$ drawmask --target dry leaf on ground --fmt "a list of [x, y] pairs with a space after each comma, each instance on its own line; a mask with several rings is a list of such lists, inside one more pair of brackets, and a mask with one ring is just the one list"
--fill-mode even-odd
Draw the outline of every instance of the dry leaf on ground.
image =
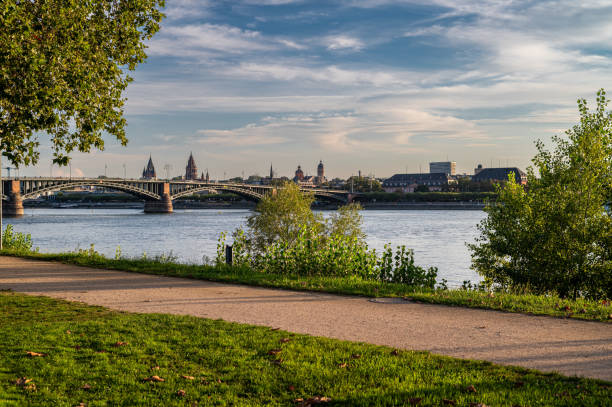
[[185, 390], [180, 389], [180, 390], [177, 391], [177, 396], [182, 397], [186, 396], [186, 394]]
[[184, 379], [189, 380], [194, 380], [195, 378], [194, 376], [184, 375], [180, 376]]
[[298, 406], [303, 407], [309, 407], [313, 405], [327, 403], [331, 401], [331, 398], [326, 397], [322, 396], [315, 396], [307, 399], [299, 398], [294, 400], [294, 401]]
[[27, 356], [32, 357], [43, 357], [48, 355], [45, 353], [41, 353], [30, 351], [28, 351], [26, 352]]
[[155, 375], [148, 377], [144, 379], [143, 380], [147, 382], [163, 382], [166, 380], [156, 375]]

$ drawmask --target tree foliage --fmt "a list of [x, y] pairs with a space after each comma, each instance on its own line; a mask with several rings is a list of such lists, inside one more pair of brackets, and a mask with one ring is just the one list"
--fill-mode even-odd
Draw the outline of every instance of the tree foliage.
[[[425, 269], [415, 264], [413, 251], [401, 246], [395, 251], [387, 245], [379, 258], [375, 250], [368, 248], [362, 228], [361, 205], [351, 204], [343, 206], [326, 218], [311, 211], [314, 195], [302, 192], [294, 182], [286, 182], [274, 194], [264, 197], [257, 206], [256, 211], [247, 221], [247, 230], [239, 229], [233, 232], [232, 259], [234, 265], [251, 267], [259, 271], [276, 274], [339, 276], [349, 276], [404, 284], [416, 287], [432, 289], [436, 282], [437, 268]], [[222, 233], [217, 249], [217, 263], [225, 263], [225, 241], [226, 235]]]
[[150, 38], [157, 32], [163, 15], [158, 8], [164, 6], [164, 0], [3, 0], [0, 5], [0, 149], [15, 165], [36, 163], [38, 159], [38, 134], [44, 132], [50, 135], [55, 164], [68, 164], [68, 154], [75, 150], [89, 152], [92, 147], [102, 150], [104, 146], [103, 133], [115, 136], [123, 145], [127, 143], [123, 110], [125, 99], [122, 95], [131, 79], [127, 72], [133, 70], [146, 58], [144, 41]]
[[297, 236], [300, 230], [305, 227], [318, 234], [324, 231], [323, 220], [321, 214], [314, 214], [311, 208], [314, 198], [314, 194], [302, 192], [297, 184], [290, 182], [286, 182], [273, 194], [265, 196], [258, 204], [253, 215], [249, 217], [247, 221], [249, 237], [255, 249], [261, 251], [277, 240], [290, 242]]
[[[470, 246], [473, 254], [473, 267], [491, 284], [507, 288], [524, 288], [540, 293], [555, 291], [562, 297], [612, 298], [612, 213], [609, 206], [612, 200], [612, 113], [606, 111], [608, 100], [601, 89], [597, 95], [597, 109], [590, 111], [585, 100], [579, 100], [580, 123], [566, 132], [566, 137], [553, 136], [554, 150], [548, 151], [541, 140], [536, 143], [538, 152], [532, 161], [535, 168], [528, 169], [528, 188], [517, 185], [512, 176], [504, 187], [500, 187], [497, 202], [486, 209], [488, 216], [479, 226], [481, 235], [476, 244]], [[536, 178], [535, 169], [540, 174]]]
[[351, 191], [351, 189], [356, 192], [379, 192], [383, 190], [381, 183], [377, 180], [373, 178], [360, 176], [352, 176], [347, 179], [343, 189]]

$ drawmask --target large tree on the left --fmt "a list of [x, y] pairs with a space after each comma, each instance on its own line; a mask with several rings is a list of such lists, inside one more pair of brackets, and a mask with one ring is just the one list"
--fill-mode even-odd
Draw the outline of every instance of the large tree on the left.
[[163, 14], [160, 10], [164, 5], [164, 0], [2, 0], [0, 4], [0, 152], [15, 165], [26, 165], [36, 163], [39, 157], [39, 137], [44, 134], [49, 135], [54, 155], [54, 162], [61, 165], [68, 164], [71, 151], [89, 152], [93, 147], [102, 150], [104, 146], [104, 135], [115, 136], [124, 146], [127, 142], [125, 130], [126, 122], [123, 114], [125, 101], [124, 92], [131, 79], [128, 73], [146, 59], [145, 42], [158, 31]]

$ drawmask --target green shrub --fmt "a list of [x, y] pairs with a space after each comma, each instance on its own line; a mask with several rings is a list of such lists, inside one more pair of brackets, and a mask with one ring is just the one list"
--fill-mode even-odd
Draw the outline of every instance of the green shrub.
[[2, 236], [3, 249], [22, 253], [27, 252], [31, 252], [33, 246], [30, 234], [26, 234], [13, 231], [13, 225], [7, 225]]
[[470, 246], [472, 253], [472, 267], [484, 277], [489, 286], [523, 292], [527, 291], [539, 294], [557, 293], [560, 297], [600, 299], [612, 298], [612, 215], [609, 206], [612, 196], [612, 113], [605, 111], [608, 102], [602, 89], [597, 95], [597, 109], [593, 112], [589, 111], [585, 100], [579, 100], [580, 124], [567, 131], [565, 138], [553, 137], [555, 149], [549, 152], [541, 141], [537, 142], [538, 153], [533, 160], [535, 168], [528, 169], [528, 188], [518, 185], [512, 175], [503, 188], [499, 187], [497, 204], [486, 207], [487, 217], [479, 226], [481, 234], [476, 244]]
[[[319, 215], [313, 214], [310, 208], [312, 196], [302, 194], [294, 184], [286, 184], [286, 188], [262, 200], [255, 213], [249, 220], [247, 230], [239, 229], [233, 232], [232, 263], [237, 266], [245, 266], [261, 272], [281, 275], [304, 276], [313, 276], [358, 277], [363, 279], [399, 283], [421, 288], [433, 289], [436, 282], [437, 268], [425, 269], [414, 264], [414, 253], [402, 245], [394, 252], [388, 245], [380, 258], [374, 250], [368, 248], [361, 227], [362, 219], [359, 213], [361, 206], [352, 204], [342, 207], [326, 220]], [[225, 243], [227, 236], [224, 232], [218, 240], [216, 264], [225, 264]]]

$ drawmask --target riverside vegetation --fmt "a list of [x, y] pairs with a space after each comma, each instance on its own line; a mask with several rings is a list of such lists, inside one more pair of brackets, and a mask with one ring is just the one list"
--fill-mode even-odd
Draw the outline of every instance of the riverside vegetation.
[[533, 158], [534, 168], [528, 168], [528, 188], [517, 185], [512, 176], [503, 187], [498, 187], [498, 201], [485, 209], [488, 215], [480, 225], [481, 236], [476, 244], [470, 245], [473, 255], [473, 266], [484, 278], [487, 286], [500, 290], [524, 291], [539, 294], [553, 293], [563, 298], [586, 298], [604, 300], [612, 298], [612, 165], [612, 113], [606, 111], [608, 101], [602, 88], [597, 95], [597, 108], [590, 112], [585, 100], [578, 100], [580, 123], [566, 132], [566, 137], [553, 137], [554, 151], [548, 151], [540, 140], [536, 144], [539, 153]]

